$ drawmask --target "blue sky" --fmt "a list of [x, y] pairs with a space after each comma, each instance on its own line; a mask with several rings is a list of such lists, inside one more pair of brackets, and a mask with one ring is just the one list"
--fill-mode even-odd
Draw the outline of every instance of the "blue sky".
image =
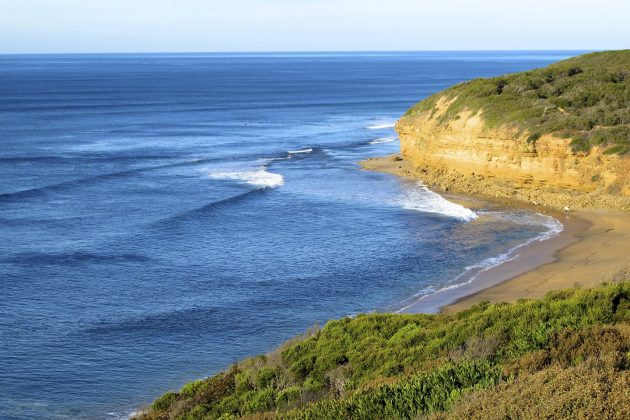
[[630, 48], [630, 0], [528, 0], [522, 1], [500, 0], [379, 0], [222, 0], [0, 0], [0, 53], [106, 52], [298, 51], [375, 50], [453, 50], [508, 49], [574, 49], [585, 50]]

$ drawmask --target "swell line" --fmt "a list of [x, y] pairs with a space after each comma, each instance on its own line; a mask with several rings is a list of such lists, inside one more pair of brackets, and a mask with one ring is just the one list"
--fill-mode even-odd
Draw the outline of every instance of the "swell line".
[[151, 226], [162, 226], [174, 222], [183, 221], [192, 218], [198, 217], [205, 214], [208, 214], [221, 209], [248, 199], [260, 194], [264, 194], [269, 188], [261, 187], [247, 191], [237, 195], [215, 201], [196, 208], [192, 209], [164, 218], [152, 223]]
[[[85, 177], [48, 185], [7, 193], [0, 193], [0, 202], [9, 202], [18, 199], [23, 199], [45, 197], [48, 192], [60, 192], [72, 187], [77, 187], [95, 182], [124, 177], [131, 175], [157, 170], [190, 166], [195, 166], [207, 163], [223, 162], [224, 158], [202, 158], [197, 159], [160, 165], [137, 168]], [[249, 160], [259, 155], [249, 155], [247, 156], [240, 156], [236, 158], [232, 158], [233, 161], [242, 160]]]

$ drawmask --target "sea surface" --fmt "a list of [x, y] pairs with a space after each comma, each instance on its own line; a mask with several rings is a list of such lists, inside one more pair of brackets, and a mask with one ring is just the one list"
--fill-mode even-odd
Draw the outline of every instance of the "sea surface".
[[439, 90], [468, 79], [536, 68], [578, 52], [448, 52], [432, 53], [201, 54], [0, 56], [0, 418], [123, 418], [166, 391], [222, 370], [238, 359], [269, 350], [294, 335], [327, 320], [369, 311], [396, 311], [414, 297], [474, 279], [474, 274], [511, 257], [519, 245], [558, 233], [559, 225], [549, 217], [517, 210], [468, 209], [443, 198], [417, 183], [359, 169], [358, 160], [396, 152], [399, 146], [392, 124], [415, 102]]

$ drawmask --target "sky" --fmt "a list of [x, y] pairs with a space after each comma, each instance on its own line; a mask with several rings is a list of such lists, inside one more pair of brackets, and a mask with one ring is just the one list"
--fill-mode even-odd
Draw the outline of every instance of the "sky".
[[630, 48], [630, 0], [432, 0], [221, 0], [0, 0], [0, 53], [151, 52], [308, 51], [467, 50], [590, 50]]

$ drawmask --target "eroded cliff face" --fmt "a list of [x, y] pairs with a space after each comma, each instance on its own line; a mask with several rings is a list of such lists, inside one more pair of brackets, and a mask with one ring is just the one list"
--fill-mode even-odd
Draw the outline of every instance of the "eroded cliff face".
[[464, 112], [448, 122], [441, 121], [442, 111], [448, 107], [447, 101], [441, 100], [433, 111], [401, 118], [395, 126], [400, 138], [402, 156], [411, 162], [416, 169], [415, 176], [432, 186], [464, 192], [502, 198], [511, 198], [533, 202], [558, 208], [608, 208], [630, 210], [630, 159], [624, 156], [603, 154], [601, 149], [595, 147], [589, 154], [575, 155], [569, 145], [571, 140], [545, 135], [533, 142], [528, 141], [529, 133], [519, 133], [516, 129], [506, 128], [490, 129], [485, 126], [482, 113], [474, 114]]

